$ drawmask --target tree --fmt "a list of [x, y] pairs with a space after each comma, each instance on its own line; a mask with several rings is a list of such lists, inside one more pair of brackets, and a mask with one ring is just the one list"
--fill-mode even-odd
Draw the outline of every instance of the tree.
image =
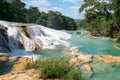
[[[8, 4], [6, 0], [0, 0], [0, 19], [5, 20], [9, 20], [10, 16], [11, 15], [9, 10], [11, 9], [9, 9], [10, 5], [9, 2]], [[7, 17], [6, 18], [6, 16], [7, 16]]]
[[0, 0], [0, 19], [5, 20], [12, 21], [23, 22], [24, 20], [24, 15], [25, 10], [24, 6], [25, 8], [25, 3], [24, 3], [19, 0]]
[[0, 19], [5, 20], [17, 22], [31, 23], [35, 23], [45, 26], [47, 26], [54, 29], [66, 29], [70, 30], [72, 29], [76, 29], [77, 25], [76, 27], [76, 24], [72, 18], [67, 17], [63, 15], [59, 12], [55, 11], [50, 11], [47, 13], [43, 12], [39, 12], [39, 11], [38, 7], [31, 7], [27, 9], [26, 7], [25, 9], [25, 5], [27, 5], [23, 2], [20, 1], [22, 0], [0, 0]]
[[27, 9], [26, 14], [26, 18], [25, 18], [27, 23], [36, 23], [37, 20], [40, 15], [40, 13], [37, 7], [29, 7], [31, 8]]
[[49, 11], [48, 14], [48, 25], [46, 26], [56, 29], [64, 29], [62, 28], [64, 25], [62, 17], [62, 14], [60, 12], [54, 11], [56, 12], [52, 11]]
[[120, 18], [116, 17], [116, 15], [119, 16], [116, 14], [118, 10], [118, 13], [120, 9], [119, 8], [119, 3], [120, 1], [118, 0], [84, 0], [84, 4], [82, 4], [82, 6], [80, 8], [80, 12], [84, 11], [86, 12], [85, 17], [85, 19], [86, 23], [84, 24], [88, 24], [85, 26], [87, 26], [86, 28], [96, 35], [98, 34], [104, 36], [116, 37], [115, 34], [117, 34], [120, 28], [119, 25], [118, 20], [120, 20]]
[[47, 13], [43, 12], [41, 12], [40, 15], [39, 15], [37, 20], [36, 23], [39, 24], [44, 25], [42, 26], [47, 26], [48, 18]]
[[24, 6], [25, 8], [25, 3], [24, 3], [19, 0], [8, 0], [9, 2], [8, 3], [10, 4], [10, 8], [9, 8], [11, 16], [10, 20], [11, 18], [11, 21], [23, 22], [25, 17], [24, 11], [25, 13], [25, 9]]

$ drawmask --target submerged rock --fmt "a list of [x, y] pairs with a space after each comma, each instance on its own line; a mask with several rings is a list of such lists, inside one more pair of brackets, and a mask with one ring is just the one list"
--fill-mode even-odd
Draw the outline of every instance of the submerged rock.
[[87, 63], [87, 64], [82, 65], [81, 68], [83, 74], [88, 78], [90, 78], [91, 77], [93, 73], [91, 65]]
[[83, 73], [87, 78], [91, 78], [93, 74], [97, 73], [101, 73], [99, 72], [106, 70], [104, 69], [111, 68], [113, 66], [115, 66], [120, 65], [120, 56], [114, 56], [106, 55], [102, 56], [98, 55], [76, 55], [78, 56], [74, 56], [72, 59], [71, 57], [70, 64], [71, 65], [75, 67], [78, 67], [76, 66], [80, 67]]
[[76, 48], [77, 49], [73, 49], [73, 51], [76, 55], [76, 53], [80, 53], [80, 50]]
[[120, 42], [120, 38], [119, 39], [118, 37], [117, 42]]
[[114, 48], [115, 48], [119, 50], [120, 50], [120, 45], [116, 44], [115, 43]]

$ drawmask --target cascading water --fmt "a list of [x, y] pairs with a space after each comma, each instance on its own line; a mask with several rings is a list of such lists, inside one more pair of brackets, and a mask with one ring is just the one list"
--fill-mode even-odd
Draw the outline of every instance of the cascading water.
[[21, 35], [18, 29], [14, 27], [8, 27], [7, 34], [8, 32], [9, 45], [9, 46], [11, 50], [15, 49], [19, 49], [20, 47], [20, 43], [19, 38]]
[[[54, 48], [54, 45], [57, 45], [63, 42], [61, 39], [66, 39], [72, 37], [70, 35], [61, 31], [59, 31], [47, 28], [40, 25], [37, 25], [33, 26], [29, 26], [27, 27], [28, 31], [28, 35], [29, 34], [31, 39], [35, 38], [33, 39], [37, 40], [34, 42], [37, 44], [42, 46], [42, 48]], [[37, 41], [39, 41], [39, 42], [35, 42]], [[62, 34], [64, 35], [61, 35]], [[66, 37], [63, 37], [64, 36]]]
[[[52, 45], [51, 45], [51, 41], [49, 41], [49, 39], [51, 40], [52, 38], [51, 39], [49, 38], [48, 37], [47, 34], [44, 32], [44, 30], [41, 28], [41, 26], [38, 25], [38, 26], [30, 26], [28, 27], [28, 33], [29, 34], [31, 39], [34, 39], [36, 44], [38, 44], [40, 47], [42, 47], [42, 48], [50, 48]], [[47, 38], [48, 38], [48, 39]]]
[[34, 41], [25, 36], [23, 33], [21, 33], [21, 37], [19, 38], [20, 42], [24, 45], [23, 46], [26, 51], [31, 51], [35, 50], [35, 45]]
[[[39, 25], [33, 25], [29, 26], [31, 25], [28, 26], [27, 24], [25, 24], [12, 23], [4, 21], [0, 21], [0, 24], [7, 28], [8, 42], [10, 44], [8, 44], [11, 50], [19, 49], [23, 49], [23, 48], [27, 51], [32, 51], [37, 49], [35, 48], [44, 48], [42, 49], [50, 48], [54, 48], [55, 46], [56, 45], [57, 45], [64, 42], [63, 40], [66, 39], [70, 38], [71, 36], [68, 34], [62, 31], [59, 31], [47, 28], [43, 26]], [[23, 34], [25, 33], [20, 29], [24, 29], [27, 34]], [[25, 28], [21, 26], [18, 25], [25, 25]], [[27, 36], [27, 35], [29, 35], [29, 37]]]

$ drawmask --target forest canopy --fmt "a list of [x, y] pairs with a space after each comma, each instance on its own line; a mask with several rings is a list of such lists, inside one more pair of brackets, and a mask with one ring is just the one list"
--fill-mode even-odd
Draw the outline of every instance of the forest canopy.
[[0, 20], [4, 20], [17, 22], [30, 23], [35, 23], [45, 26], [52, 28], [62, 30], [60, 29], [72, 30], [76, 30], [77, 26], [73, 19], [69, 17], [67, 17], [63, 15], [59, 12], [55, 11], [49, 11], [48, 13], [42, 12], [39, 11], [38, 7], [31, 7], [27, 8], [29, 9], [25, 8], [26, 4], [20, 0], [0, 0]]

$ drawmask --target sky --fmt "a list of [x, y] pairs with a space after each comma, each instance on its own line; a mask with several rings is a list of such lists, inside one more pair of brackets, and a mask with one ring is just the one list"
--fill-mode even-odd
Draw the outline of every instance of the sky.
[[38, 7], [41, 13], [43, 11], [44, 12], [48, 12], [49, 10], [58, 11], [62, 13], [63, 15], [68, 16], [74, 19], [83, 19], [84, 17], [84, 12], [80, 13], [79, 14], [79, 9], [82, 4], [83, 4], [83, 0], [20, 0], [23, 1], [25, 4], [26, 2], [26, 7], [29, 8], [30, 6], [34, 7]]

